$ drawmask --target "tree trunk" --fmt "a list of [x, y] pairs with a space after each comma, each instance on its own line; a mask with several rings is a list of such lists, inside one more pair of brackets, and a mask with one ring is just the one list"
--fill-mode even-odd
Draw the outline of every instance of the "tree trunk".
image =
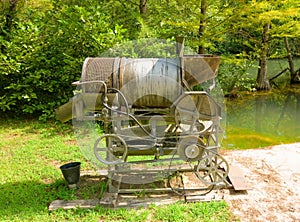
[[[7, 9], [3, 9], [5, 10], [4, 13], [5, 22], [3, 27], [4, 28], [0, 30], [0, 35], [6, 37], [7, 37], [7, 33], [10, 33], [11, 30], [13, 25], [13, 20], [15, 16], [17, 7], [18, 0], [8, 0], [8, 7]], [[4, 4], [6, 3], [1, 3]]]
[[295, 129], [299, 128], [300, 130], [299, 124], [300, 120], [300, 94], [296, 93], [294, 93], [294, 94], [296, 98], [297, 104], [296, 103], [296, 108], [295, 123], [297, 128], [295, 128]]
[[[200, 7], [201, 11], [200, 22], [198, 33], [199, 40], [201, 41], [203, 37], [205, 31], [206, 25], [206, 13], [208, 5], [207, 0], [201, 0], [201, 9]], [[205, 54], [205, 48], [201, 42], [198, 48], [198, 54]]]
[[6, 19], [5, 27], [7, 31], [10, 31], [12, 27], [13, 23], [13, 20], [15, 16], [17, 5], [18, 0], [9, 0], [9, 9], [7, 14], [5, 15]]
[[270, 23], [265, 23], [263, 29], [262, 38], [262, 42], [260, 58], [259, 65], [258, 74], [257, 78], [258, 90], [270, 90], [270, 85], [267, 74], [267, 59], [268, 45], [269, 37]]
[[296, 72], [294, 67], [294, 63], [292, 54], [289, 44], [288, 39], [286, 36], [284, 39], [285, 45], [287, 52], [287, 58], [289, 63], [289, 67], [291, 80], [291, 84], [298, 83], [300, 82], [300, 78], [299, 73]]
[[139, 9], [140, 9], [140, 13], [141, 15], [145, 15], [147, 11], [146, 4], [147, 4], [147, 0], [140, 0]]
[[[4, 25], [2, 29], [0, 29], [0, 36], [3, 36], [5, 40], [10, 41], [11, 35], [10, 35], [13, 25], [13, 21], [15, 17], [17, 6], [18, 0], [8, 0], [9, 7], [7, 8], [9, 9], [5, 9], [4, 13], [5, 21]], [[5, 47], [2, 43], [0, 46], [0, 51], [1, 53], [5, 53]]]

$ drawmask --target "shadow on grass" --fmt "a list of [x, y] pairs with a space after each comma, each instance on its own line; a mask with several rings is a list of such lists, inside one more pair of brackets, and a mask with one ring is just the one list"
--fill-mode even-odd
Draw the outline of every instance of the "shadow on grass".
[[64, 180], [60, 179], [53, 182], [54, 183], [48, 184], [42, 183], [38, 181], [24, 181], [13, 183], [5, 183], [0, 185], [0, 218], [9, 220], [17, 217], [17, 218], [21, 219], [25, 217], [31, 217], [37, 214], [48, 214], [48, 205], [56, 199], [75, 199], [75, 190], [70, 190], [66, 185]]
[[[203, 203], [187, 204], [176, 203], [171, 205], [158, 207], [150, 206], [148, 210], [142, 208], [138, 210], [122, 209], [105, 209], [101, 207], [97, 207], [92, 210], [84, 209], [56, 210], [50, 213], [47, 208], [51, 202], [57, 199], [69, 200], [78, 198], [76, 191], [80, 191], [83, 193], [88, 189], [87, 195], [95, 194], [90, 186], [92, 182], [103, 188], [104, 180], [99, 183], [99, 177], [83, 176], [82, 180], [87, 180], [77, 190], [69, 189], [63, 179], [57, 180], [50, 184], [46, 184], [38, 181], [25, 181], [13, 183], [8, 183], [0, 185], [0, 221], [89, 221], [149, 221], [149, 215], [151, 215], [151, 221], [200, 221], [213, 221], [208, 219], [213, 217], [215, 221], [229, 221], [230, 215], [225, 202], [216, 203], [212, 202], [207, 204]], [[96, 192], [100, 192], [98, 188]]]
[[32, 217], [37, 214], [48, 214], [48, 207], [51, 202], [58, 199], [62, 200], [89, 199], [100, 198], [106, 187], [106, 181], [105, 177], [85, 175], [80, 177], [80, 182], [77, 189], [69, 189], [64, 179], [60, 179], [48, 184], [37, 181], [24, 181], [13, 183], [0, 184], [0, 219], [10, 220], [17, 217], [21, 219]]

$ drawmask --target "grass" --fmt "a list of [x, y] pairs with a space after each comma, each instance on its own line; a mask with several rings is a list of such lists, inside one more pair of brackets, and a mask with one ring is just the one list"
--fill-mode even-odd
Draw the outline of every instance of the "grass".
[[92, 166], [88, 163], [79, 150], [71, 125], [58, 123], [54, 122], [50, 123], [44, 123], [34, 120], [2, 119], [0, 121], [0, 221], [231, 221], [232, 215], [225, 202], [195, 203], [177, 203], [160, 207], [154, 206], [144, 209], [119, 209], [115, 210], [98, 207], [91, 210], [81, 209], [48, 211], [48, 205], [56, 199], [69, 200], [84, 198], [100, 198], [101, 194], [105, 185], [105, 181], [101, 180], [93, 180], [88, 186], [84, 186], [76, 190], [68, 189], [60, 171], [59, 167], [65, 163], [73, 161], [81, 161], [81, 171], [93, 170]]
[[153, 216], [154, 221], [212, 221], [210, 222], [218, 221], [226, 221], [231, 218], [231, 214], [228, 212], [226, 202], [212, 202], [208, 204], [199, 203], [187, 204], [182, 204], [178, 203], [168, 206], [164, 206], [159, 208], [155, 210], [155, 214]]

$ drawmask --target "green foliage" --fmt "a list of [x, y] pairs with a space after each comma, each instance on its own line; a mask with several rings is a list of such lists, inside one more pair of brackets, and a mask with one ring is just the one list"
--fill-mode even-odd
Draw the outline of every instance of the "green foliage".
[[85, 58], [89, 56], [96, 56], [116, 43], [122, 41], [125, 30], [119, 25], [112, 26], [110, 23], [110, 17], [103, 13], [101, 7], [95, 3], [87, 2], [85, 6], [80, 6], [58, 1], [54, 3], [53, 8], [47, 11], [43, 14], [32, 14], [28, 9], [28, 17], [15, 23], [15, 27], [10, 35], [11, 41], [6, 41], [2, 38], [0, 39], [3, 50], [0, 59], [1, 66], [0, 79], [1, 84], [0, 97], [1, 97], [0, 108], [3, 111], [9, 110], [13, 112], [17, 112], [30, 113], [38, 115], [42, 118], [48, 118], [54, 115], [54, 109], [69, 99], [72, 95], [72, 88], [71, 83], [80, 78], [82, 65]]
[[223, 57], [222, 62], [219, 69], [218, 79], [225, 94], [229, 93], [233, 90], [242, 90], [251, 91], [255, 85], [255, 80], [253, 76], [248, 72], [249, 68], [254, 67], [254, 63], [251, 61], [243, 58], [239, 59], [237, 58]]
[[175, 58], [177, 57], [176, 50], [176, 42], [171, 40], [167, 40], [152, 38], [142, 38], [133, 41], [129, 41], [121, 44], [118, 44], [101, 54], [102, 57], [117, 57], [138, 58]]
[[117, 0], [119, 1], [111, 0], [104, 0], [96, 3], [101, 6], [103, 11], [108, 14], [110, 18], [109, 22], [113, 27], [117, 25], [121, 25], [127, 31], [121, 34], [125, 37], [123, 38], [127, 39], [132, 40], [140, 38], [150, 37], [152, 36], [142, 35], [141, 32], [143, 28], [143, 19], [139, 13], [139, 11], [138, 2], [125, 0]]
[[[120, 55], [134, 57], [167, 56], [166, 50], [157, 45], [150, 46], [151, 42], [138, 41], [144, 38], [165, 39], [168, 47], [169, 42], [174, 41], [176, 36], [184, 36], [186, 46], [192, 50], [186, 54], [197, 52], [197, 47], [202, 46], [206, 48], [207, 53], [219, 54], [227, 57], [243, 55], [243, 58], [257, 59], [260, 55], [262, 24], [267, 21], [271, 23], [269, 50], [269, 58], [282, 58], [286, 56], [286, 52], [282, 38], [288, 36], [294, 55], [299, 55], [299, 38], [300, 34], [299, 19], [299, 2], [294, 0], [276, 1], [235, 1], [231, 0], [221, 1], [207, 0], [206, 16], [201, 13], [201, 1], [191, 0], [188, 4], [184, 1], [163, 1], [159, 0], [147, 1], [147, 12], [144, 16], [139, 14], [139, 1], [114, 0], [95, 1], [89, 0], [85, 1], [73, 0], [66, 1], [52, 0], [9, 1], [5, 0], [1, 2], [0, 25], [0, 111], [36, 115], [43, 119], [53, 117], [55, 108], [66, 102], [72, 95], [73, 88], [70, 83], [79, 79], [83, 62], [86, 57], [99, 56], [108, 49], [113, 48], [114, 52], [108, 52], [115, 57]], [[249, 90], [252, 86], [252, 80], [245, 71], [249, 63], [226, 59], [220, 68], [220, 76], [222, 84], [226, 91], [230, 91], [234, 86]], [[127, 45], [125, 49], [112, 47], [126, 40], [135, 40], [136, 45]], [[199, 36], [199, 29], [200, 21], [205, 21], [205, 31]], [[11, 2], [17, 2], [16, 9], [9, 11]], [[11, 23], [7, 23], [8, 14]]]

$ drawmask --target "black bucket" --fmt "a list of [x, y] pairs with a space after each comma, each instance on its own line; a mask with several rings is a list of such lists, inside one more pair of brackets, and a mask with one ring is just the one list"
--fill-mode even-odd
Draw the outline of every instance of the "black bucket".
[[65, 164], [61, 166], [60, 167], [60, 168], [64, 177], [68, 184], [68, 187], [71, 188], [76, 188], [80, 178], [80, 167], [81, 163], [79, 162], [72, 162]]

